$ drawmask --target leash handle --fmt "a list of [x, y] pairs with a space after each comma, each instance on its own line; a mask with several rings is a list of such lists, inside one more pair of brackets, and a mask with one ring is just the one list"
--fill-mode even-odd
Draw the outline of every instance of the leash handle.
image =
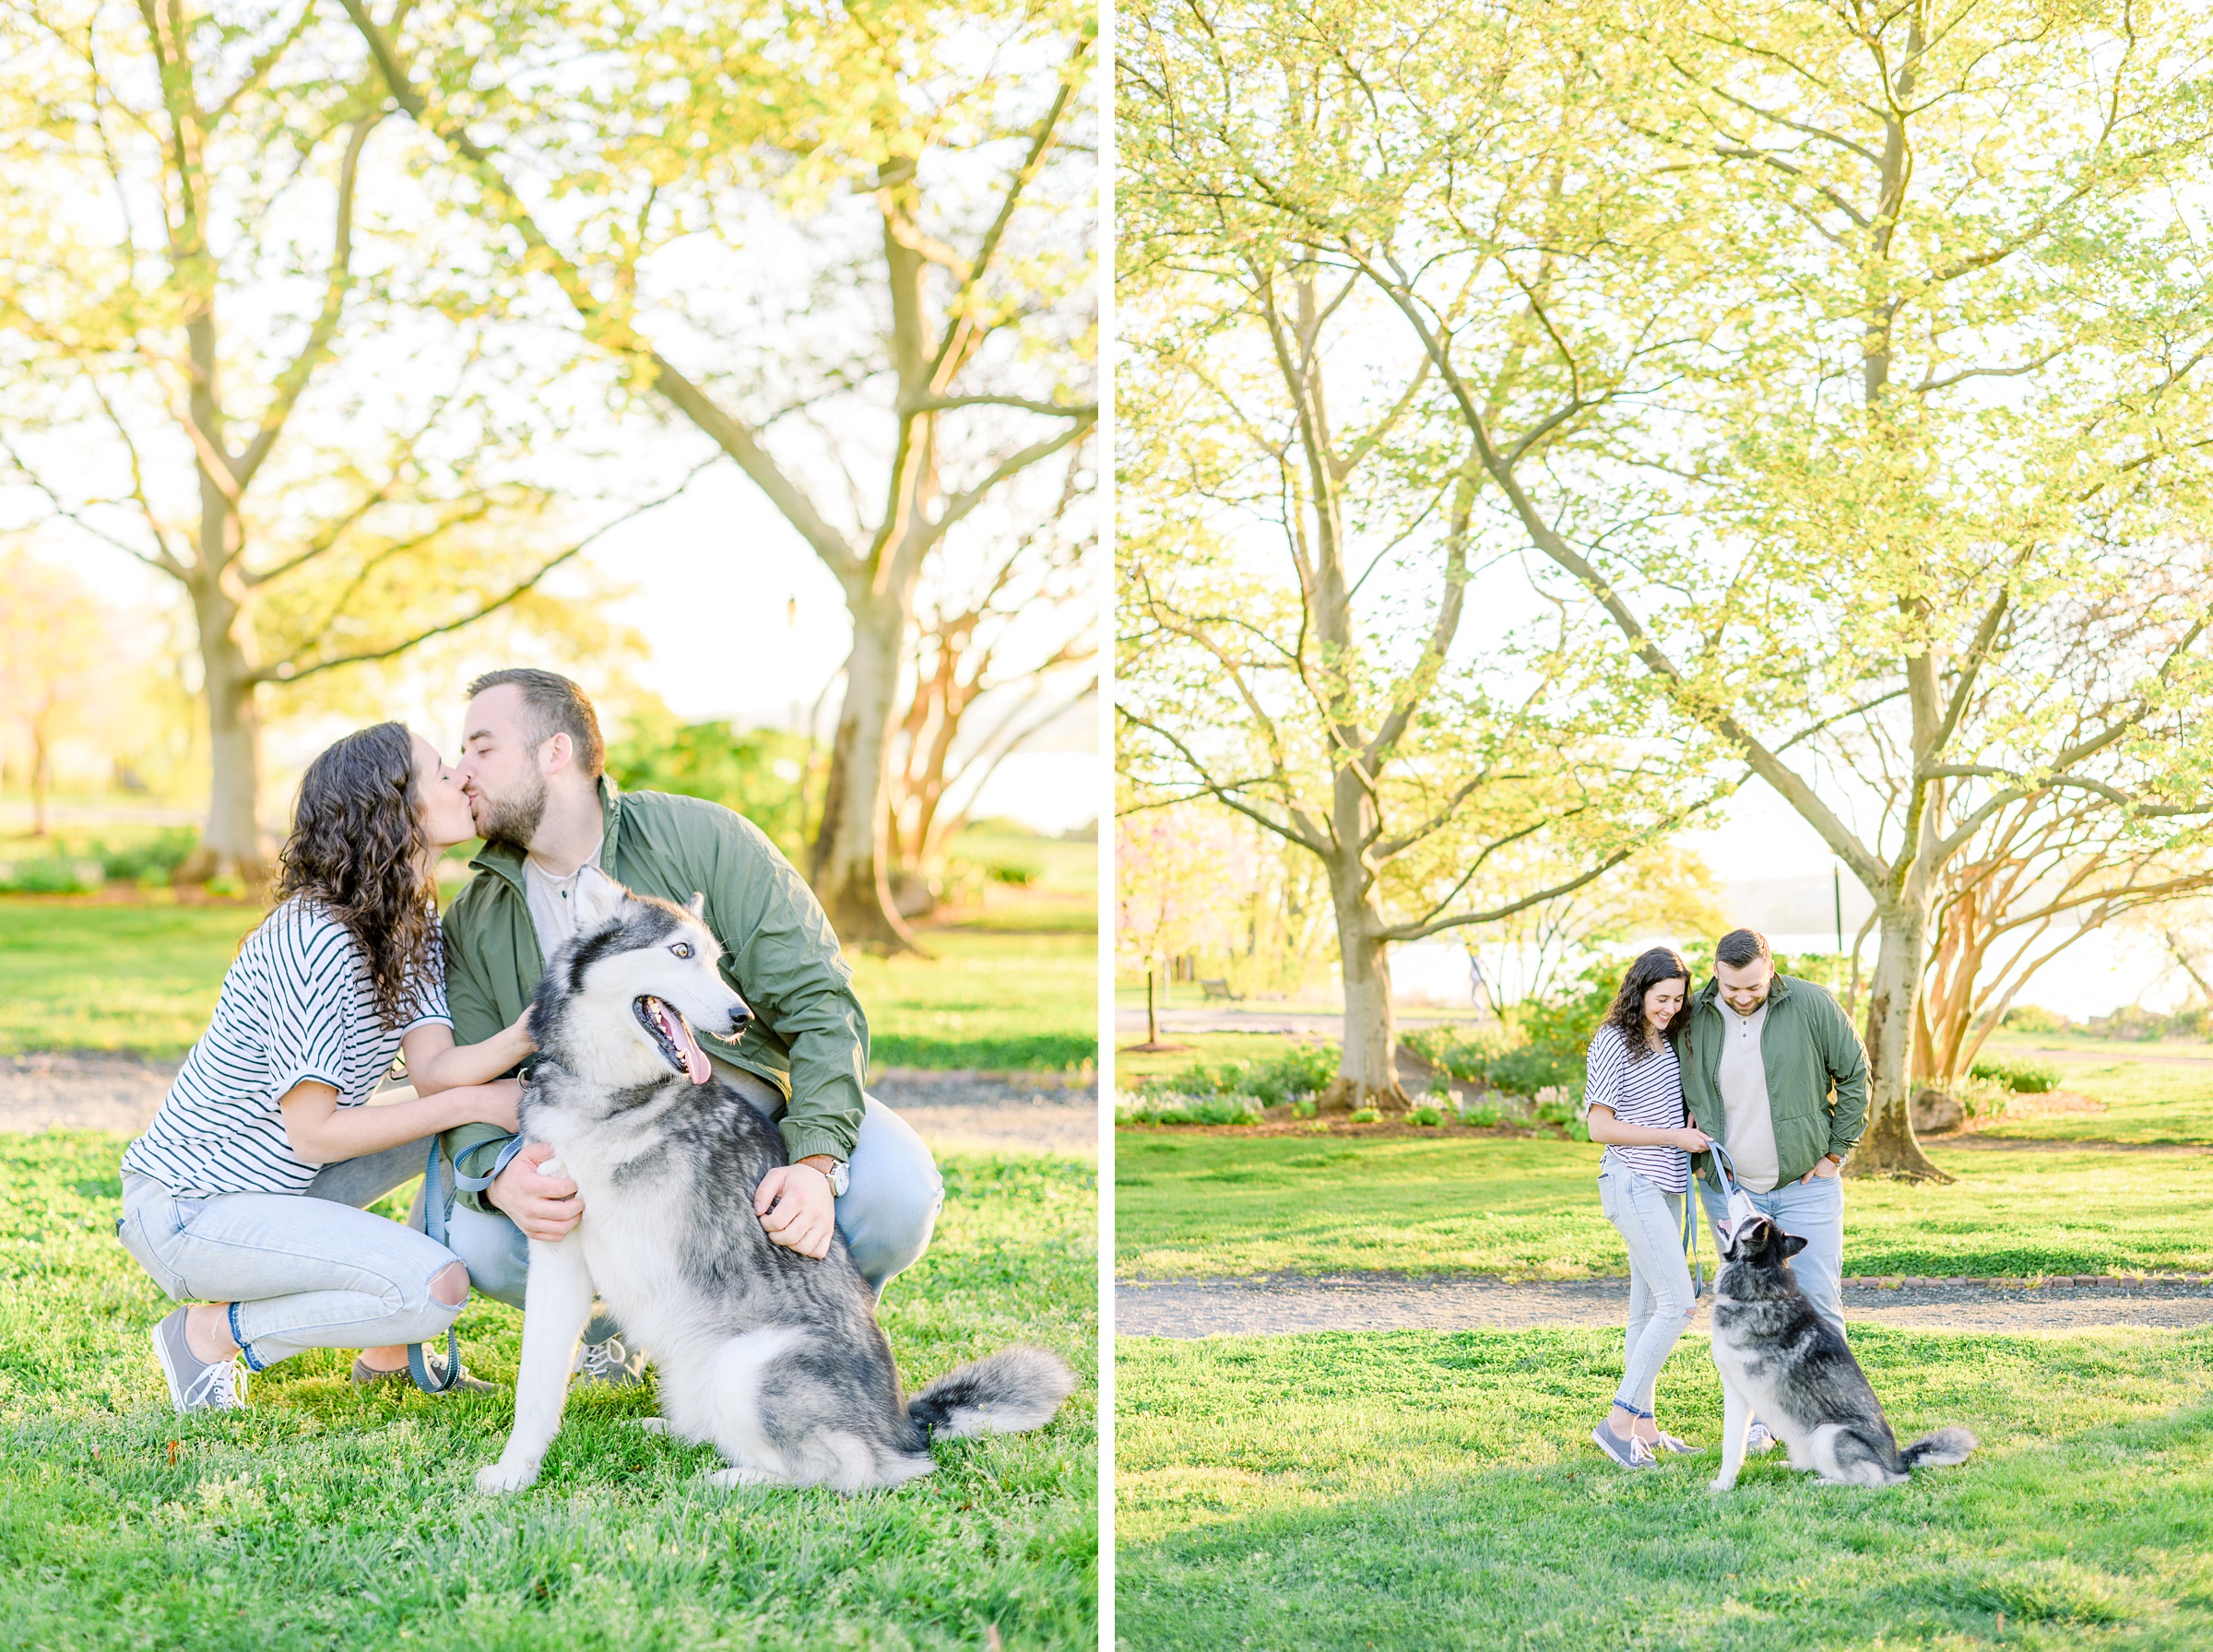
[[465, 1174], [457, 1163], [455, 1167], [455, 1180], [458, 1189], [479, 1193], [489, 1187], [517, 1156], [527, 1143], [519, 1133], [508, 1138], [496, 1155], [490, 1173], [480, 1177]]
[[[434, 1134], [430, 1139], [424, 1186], [425, 1235], [443, 1245], [446, 1242], [448, 1196], [444, 1187], [443, 1161], [440, 1138]], [[432, 1377], [421, 1342], [409, 1345], [408, 1351], [409, 1375], [422, 1393], [436, 1395], [451, 1389], [460, 1379], [461, 1368], [456, 1328], [449, 1324], [447, 1354], [443, 1381]], [[519, 1135], [509, 1146], [519, 1145]]]

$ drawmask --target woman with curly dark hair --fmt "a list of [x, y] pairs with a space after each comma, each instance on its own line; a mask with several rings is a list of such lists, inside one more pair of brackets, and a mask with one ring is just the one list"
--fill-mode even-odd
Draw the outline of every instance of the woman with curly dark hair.
[[[407, 1345], [430, 1340], [456, 1318], [469, 1291], [466, 1268], [444, 1245], [361, 1208], [421, 1172], [430, 1137], [478, 1120], [515, 1129], [519, 1085], [498, 1079], [531, 1050], [520, 1022], [478, 1045], [456, 1047], [446, 1009], [433, 867], [444, 849], [476, 836], [467, 795], [430, 745], [394, 722], [350, 734], [316, 757], [303, 775], [272, 909], [230, 967], [211, 1024], [193, 1048], [154, 1121], [124, 1154], [121, 1241], [171, 1298], [185, 1303], [154, 1328], [153, 1343], [178, 1412], [243, 1405], [248, 1375], [309, 1347], [361, 1347], [353, 1380], [373, 1383], [405, 1371]], [[372, 1107], [364, 1103], [403, 1051], [417, 1099]], [[485, 1387], [456, 1372], [456, 1388]]]
[[1707, 1149], [1708, 1138], [1687, 1124], [1676, 1047], [1690, 984], [1690, 966], [1675, 950], [1660, 946], [1635, 958], [1588, 1052], [1583, 1113], [1592, 1139], [1607, 1144], [1599, 1174], [1602, 1207], [1625, 1241], [1631, 1267], [1624, 1375], [1606, 1418], [1592, 1432], [1593, 1442], [1625, 1468], [1650, 1467], [1659, 1450], [1684, 1451], [1691, 1448], [1658, 1428], [1654, 1408], [1657, 1374], [1689, 1322], [1695, 1299], [1680, 1240], [1688, 1186], [1688, 1154]]

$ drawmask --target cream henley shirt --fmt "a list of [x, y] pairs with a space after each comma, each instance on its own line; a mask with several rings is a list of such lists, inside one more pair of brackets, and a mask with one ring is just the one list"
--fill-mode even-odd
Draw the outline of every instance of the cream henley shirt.
[[1761, 1047], [1762, 1032], [1769, 1005], [1765, 1000], [1751, 1016], [1740, 1015], [1722, 998], [1717, 1000], [1723, 1012], [1723, 1042], [1717, 1075], [1724, 1115], [1722, 1136], [1739, 1184], [1748, 1191], [1763, 1193], [1773, 1190], [1779, 1180], [1779, 1160]]

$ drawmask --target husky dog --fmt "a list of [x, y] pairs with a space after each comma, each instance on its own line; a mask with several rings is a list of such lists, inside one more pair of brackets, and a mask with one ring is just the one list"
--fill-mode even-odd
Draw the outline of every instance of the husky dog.
[[538, 1048], [520, 1108], [523, 1136], [555, 1147], [545, 1169], [577, 1182], [585, 1214], [560, 1243], [531, 1242], [515, 1425], [498, 1461], [478, 1472], [477, 1489], [489, 1494], [529, 1486], [558, 1428], [575, 1347], [597, 1291], [628, 1334], [653, 1351], [665, 1432], [719, 1448], [730, 1467], [708, 1478], [716, 1484], [826, 1485], [843, 1493], [893, 1486], [931, 1470], [930, 1438], [1042, 1428], [1077, 1384], [1066, 1363], [1043, 1350], [1015, 1346], [954, 1371], [906, 1399], [868, 1287], [839, 1237], [822, 1259], [772, 1244], [753, 1210], [756, 1184], [787, 1159], [779, 1131], [758, 1109], [716, 1078], [692, 1025], [736, 1035], [751, 1014], [716, 968], [722, 949], [704, 922], [698, 895], [685, 907], [603, 886], [579, 892], [578, 932], [554, 957], [533, 999], [528, 1025]]
[[1723, 1461], [1713, 1490], [1732, 1490], [1744, 1462], [1749, 1422], [1756, 1414], [1785, 1444], [1793, 1469], [1815, 1471], [1828, 1483], [1868, 1486], [1901, 1484], [1912, 1468], [1960, 1464], [1978, 1445], [1964, 1427], [1941, 1428], [1900, 1450], [1871, 1386], [1840, 1334], [1817, 1314], [1793, 1277], [1787, 1260], [1805, 1247], [1805, 1239], [1785, 1233], [1763, 1215], [1739, 1222], [1722, 1242], [1722, 1268], [1716, 1280], [1711, 1348], [1724, 1387]]

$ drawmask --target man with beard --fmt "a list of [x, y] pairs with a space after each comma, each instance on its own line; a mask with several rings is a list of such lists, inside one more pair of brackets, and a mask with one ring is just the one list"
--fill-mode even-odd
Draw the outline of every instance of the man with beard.
[[[928, 1147], [893, 1111], [864, 1093], [869, 1032], [827, 918], [804, 881], [759, 829], [728, 808], [701, 799], [648, 792], [621, 795], [603, 773], [604, 749], [594, 708], [576, 684], [551, 671], [518, 668], [491, 672], [471, 683], [459, 773], [486, 846], [470, 864], [475, 874], [444, 916], [446, 989], [457, 1042], [474, 1042], [511, 1025], [528, 1005], [548, 959], [574, 934], [578, 886], [600, 879], [681, 904], [704, 893], [705, 920], [726, 950], [720, 969], [754, 1017], [735, 1043], [694, 1030], [718, 1077], [778, 1123], [792, 1162], [763, 1179], [754, 1204], [773, 1241], [815, 1258], [826, 1256], [834, 1229], [845, 1237], [857, 1268], [878, 1292], [927, 1248], [941, 1202], [941, 1183]], [[517, 1139], [487, 1125], [449, 1131], [444, 1141], [459, 1177], [491, 1183], [457, 1193], [447, 1240], [480, 1292], [521, 1305], [532, 1237], [556, 1242], [582, 1217], [575, 1183], [540, 1172], [550, 1146], [510, 1147]], [[626, 1350], [603, 1315], [587, 1328], [577, 1368], [583, 1380], [622, 1385], [641, 1380], [645, 1351]]]

